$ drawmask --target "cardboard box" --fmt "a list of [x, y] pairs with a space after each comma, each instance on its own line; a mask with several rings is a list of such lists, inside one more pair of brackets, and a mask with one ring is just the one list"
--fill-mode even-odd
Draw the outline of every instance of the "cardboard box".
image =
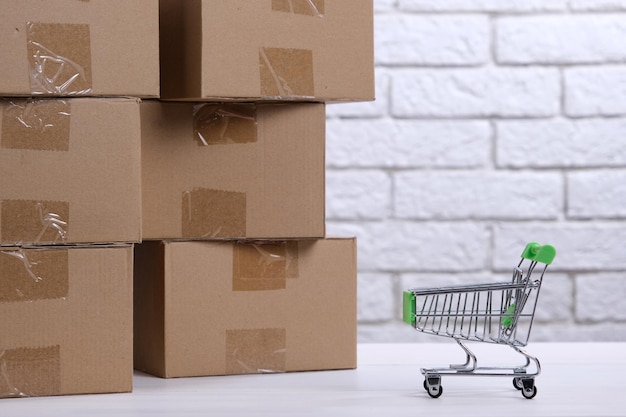
[[142, 124], [143, 238], [151, 239], [317, 238], [325, 235], [325, 109], [322, 103], [273, 104], [200, 104], [145, 101], [141, 103]]
[[65, 0], [46, 1], [36, 0], [0, 0], [1, 19], [0, 26], [0, 96], [30, 96], [35, 95], [58, 96], [91, 95], [154, 97], [159, 97], [159, 51], [158, 0], [91, 0], [87, 1]]
[[138, 99], [115, 99], [73, 98], [75, 99], [0, 100], [0, 245], [130, 242], [141, 241], [141, 229], [140, 109]]
[[135, 368], [162, 377], [173, 377], [341, 369], [356, 368], [356, 242], [354, 238], [265, 243], [204, 241], [186, 242], [150, 241], [135, 247]]
[[160, 0], [162, 98], [194, 101], [251, 100], [346, 101], [374, 100], [373, 0], [271, 0], [260, 1], [238, 0]]
[[132, 275], [133, 251], [131, 245], [114, 247], [51, 247], [35, 249], [1, 249], [0, 257], [0, 397], [13, 397], [112, 392], [129, 392], [132, 388], [133, 365], [132, 358]]

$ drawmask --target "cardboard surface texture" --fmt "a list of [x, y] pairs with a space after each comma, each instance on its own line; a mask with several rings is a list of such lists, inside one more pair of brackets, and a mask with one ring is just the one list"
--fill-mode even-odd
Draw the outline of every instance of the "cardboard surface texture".
[[244, 243], [205, 241], [185, 242], [149, 241], [135, 247], [135, 368], [163, 377], [173, 377], [341, 369], [356, 368], [356, 240], [351, 238], [261, 243]]
[[325, 106], [319, 103], [269, 104], [198, 104], [145, 101], [141, 103], [142, 125], [143, 236], [147, 239], [316, 238], [324, 237], [325, 232]]
[[39, 95], [52, 96], [101, 95], [116, 96], [159, 97], [159, 33], [158, 0], [91, 0], [87, 1], [67, 0], [56, 0], [52, 2], [33, 0], [0, 0], [2, 15], [0, 22], [0, 96], [26, 96]]
[[132, 280], [133, 248], [129, 245], [112, 247], [53, 247], [33, 249], [3, 248], [0, 252], [0, 355], [0, 398], [131, 391], [133, 371], [132, 350]]
[[166, 99], [200, 101], [245, 100], [350, 101], [374, 100], [373, 0], [272, 0], [260, 1], [238, 0], [160, 0], [161, 46], [161, 95]]
[[139, 99], [121, 99], [74, 98], [70, 99], [28, 99], [0, 100], [0, 245], [132, 242], [141, 241], [141, 199], [140, 118]]

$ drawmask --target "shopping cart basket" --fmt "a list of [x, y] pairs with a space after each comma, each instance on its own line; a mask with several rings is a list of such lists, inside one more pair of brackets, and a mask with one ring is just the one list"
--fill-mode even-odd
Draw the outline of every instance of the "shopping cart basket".
[[[554, 247], [531, 242], [525, 247], [518, 265], [514, 268], [511, 282], [489, 283], [473, 285], [404, 290], [403, 299], [403, 320], [419, 331], [429, 334], [453, 338], [467, 355], [465, 363], [442, 368], [424, 368], [420, 370], [424, 377], [424, 388], [431, 397], [438, 398], [443, 392], [441, 381], [441, 375], [472, 376], [506, 376], [513, 377], [513, 385], [527, 399], [533, 398], [537, 392], [534, 380], [541, 370], [539, 360], [520, 349], [527, 344], [531, 329], [543, 277], [548, 265], [552, 263], [556, 253]], [[473, 341], [507, 345], [525, 357], [525, 363], [519, 366], [507, 367], [478, 367], [476, 356], [462, 343], [466, 341]], [[538, 269], [541, 273], [535, 273], [536, 264], [543, 264]]]

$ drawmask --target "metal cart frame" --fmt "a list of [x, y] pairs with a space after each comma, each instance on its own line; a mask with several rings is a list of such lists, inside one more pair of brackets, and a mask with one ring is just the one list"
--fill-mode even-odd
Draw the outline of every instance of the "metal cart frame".
[[[520, 348], [527, 345], [534, 318], [537, 301], [545, 271], [556, 255], [554, 247], [531, 242], [525, 247], [518, 265], [514, 268], [511, 282], [488, 283], [473, 285], [415, 289], [405, 290], [403, 296], [403, 320], [420, 332], [454, 339], [466, 354], [466, 361], [462, 364], [453, 364], [446, 368], [422, 368], [421, 372], [424, 376], [424, 388], [431, 397], [437, 398], [443, 394], [441, 376], [503, 376], [513, 377], [513, 385], [527, 399], [532, 398], [538, 393], [534, 381], [541, 371], [540, 361]], [[524, 364], [508, 367], [479, 367], [476, 356], [464, 345], [465, 341], [471, 341], [507, 345], [523, 356], [525, 360]], [[538, 264], [542, 264], [538, 278], [532, 276]]]

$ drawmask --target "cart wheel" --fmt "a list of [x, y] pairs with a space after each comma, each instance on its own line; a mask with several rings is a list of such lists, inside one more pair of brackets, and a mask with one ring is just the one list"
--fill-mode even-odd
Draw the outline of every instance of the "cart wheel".
[[439, 387], [432, 387], [432, 388], [427, 390], [429, 396], [433, 398], [438, 398], [442, 395], [443, 391], [443, 389], [441, 385], [437, 386]]
[[513, 379], [513, 386], [518, 390], [522, 390], [523, 388], [523, 386], [522, 381], [520, 377], [516, 377], [514, 378]]
[[437, 398], [441, 396], [443, 391], [441, 384], [441, 376], [437, 374], [430, 374], [425, 377], [423, 384], [424, 388], [427, 392], [429, 396], [433, 398]]
[[537, 388], [533, 384], [532, 388], [525, 388], [521, 389], [522, 394], [524, 398], [529, 399], [531, 399], [535, 397], [537, 393]]

